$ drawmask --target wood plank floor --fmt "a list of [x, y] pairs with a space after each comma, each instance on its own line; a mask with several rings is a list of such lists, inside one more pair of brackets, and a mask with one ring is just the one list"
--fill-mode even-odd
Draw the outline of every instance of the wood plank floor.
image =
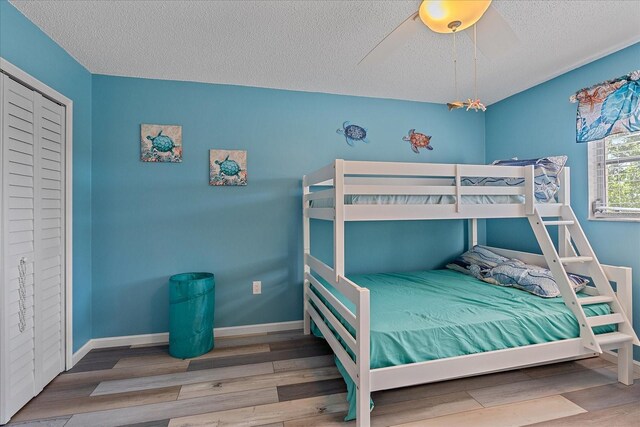
[[[92, 350], [71, 370], [60, 375], [14, 417], [9, 426], [95, 427], [104, 426], [172, 427], [185, 426], [352, 426], [356, 424], [342, 422], [347, 410], [346, 387], [335, 366], [330, 348], [323, 340], [303, 335], [299, 331], [216, 339], [216, 349], [203, 356], [185, 361], [169, 357], [167, 345], [137, 346]], [[374, 393], [375, 408], [372, 414], [372, 426], [512, 426], [537, 425], [564, 426], [602, 425], [613, 426], [640, 426], [640, 382], [630, 387], [617, 383], [615, 366], [601, 358], [582, 360]]]

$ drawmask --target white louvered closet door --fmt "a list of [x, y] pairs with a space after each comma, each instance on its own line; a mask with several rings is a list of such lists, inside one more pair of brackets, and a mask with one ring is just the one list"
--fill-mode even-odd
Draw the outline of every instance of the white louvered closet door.
[[36, 393], [35, 369], [34, 266], [35, 255], [34, 226], [35, 209], [34, 196], [34, 185], [35, 107], [35, 93], [3, 75], [2, 80], [2, 180], [2, 210], [3, 292], [3, 341], [0, 349], [2, 364], [1, 380], [5, 413], [13, 414]]
[[37, 137], [35, 161], [36, 165], [35, 196], [35, 250], [34, 281], [35, 285], [36, 384], [37, 388], [42, 388], [64, 369], [64, 253], [64, 150], [65, 120], [63, 107], [36, 93], [37, 105], [36, 113]]
[[0, 260], [2, 283], [0, 291], [0, 423], [4, 423], [60, 372], [64, 369], [64, 186], [64, 108], [0, 73], [0, 129], [2, 140], [0, 146], [0, 162], [2, 169], [0, 184], [1, 199], [0, 220]]

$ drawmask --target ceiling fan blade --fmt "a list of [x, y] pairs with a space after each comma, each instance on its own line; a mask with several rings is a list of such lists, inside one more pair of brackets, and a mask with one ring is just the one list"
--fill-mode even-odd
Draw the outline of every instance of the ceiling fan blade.
[[394, 51], [405, 43], [423, 26], [416, 11], [406, 19], [397, 27], [383, 39], [372, 49], [368, 52], [358, 64], [360, 66], [367, 66], [374, 65], [383, 61]]
[[[502, 16], [492, 4], [487, 10], [482, 17], [477, 23], [477, 47], [486, 58], [491, 59], [498, 58], [505, 55], [510, 51], [516, 48], [520, 42], [517, 36], [509, 24]], [[473, 40], [473, 26], [464, 32]]]

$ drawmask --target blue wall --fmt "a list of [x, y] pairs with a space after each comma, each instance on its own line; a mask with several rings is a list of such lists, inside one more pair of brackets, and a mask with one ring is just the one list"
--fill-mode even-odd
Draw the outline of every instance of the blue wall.
[[74, 349], [75, 351], [92, 337], [91, 326], [91, 78], [91, 74], [65, 51], [5, 0], [0, 0], [0, 56], [74, 101], [73, 152], [73, 258], [74, 264], [73, 273], [74, 285], [73, 289]]
[[[522, 158], [533, 158], [542, 156], [565, 154], [569, 156], [567, 165], [571, 167], [571, 203], [600, 261], [609, 264], [633, 267], [635, 331], [640, 331], [640, 222], [588, 221], [588, 193], [587, 144], [575, 144], [576, 131], [575, 127], [576, 105], [569, 103], [569, 96], [584, 87], [619, 76], [640, 68], [640, 43], [625, 49], [572, 71], [493, 105], [486, 111], [486, 157], [488, 161], [515, 156]], [[487, 220], [487, 244], [522, 250], [540, 251], [526, 220]], [[636, 347], [635, 359], [640, 359], [640, 353]]]
[[[170, 274], [186, 271], [214, 271], [217, 280], [216, 327], [284, 321], [301, 319], [302, 246], [301, 205], [301, 176], [338, 158], [353, 159], [474, 163], [484, 162], [484, 116], [480, 113], [450, 112], [442, 105], [231, 86], [115, 77], [96, 75], [93, 79], [93, 337], [102, 337], [167, 331], [167, 280]], [[347, 232], [347, 265], [349, 271], [411, 270], [437, 267], [463, 249], [463, 221], [349, 224]], [[179, 124], [183, 126], [184, 163], [178, 164], [143, 163], [139, 159], [140, 123]], [[248, 149], [248, 187], [209, 187], [208, 183], [208, 150], [212, 148]], [[345, 119], [367, 126], [371, 142], [350, 147], [336, 131]], [[412, 127], [432, 135], [433, 150], [416, 155], [402, 138]], [[331, 241], [330, 224], [313, 224], [314, 249], [326, 254]], [[263, 280], [263, 295], [251, 295], [251, 280]]]

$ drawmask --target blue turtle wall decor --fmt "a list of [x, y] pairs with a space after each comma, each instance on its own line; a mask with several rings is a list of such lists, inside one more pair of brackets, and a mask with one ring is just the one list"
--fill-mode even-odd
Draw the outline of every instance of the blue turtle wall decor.
[[210, 175], [209, 184], [213, 186], [247, 186], [247, 152], [243, 150], [210, 150]]
[[352, 124], [348, 121], [344, 121], [342, 128], [337, 129], [336, 133], [343, 135], [348, 145], [353, 146], [356, 141], [362, 141], [366, 143], [370, 142], [366, 139], [367, 135], [367, 130], [359, 125]]
[[238, 175], [241, 170], [240, 166], [237, 162], [233, 160], [229, 160], [229, 155], [227, 155], [223, 161], [215, 160], [214, 163], [219, 166], [220, 173], [226, 176], [231, 177]]
[[147, 135], [147, 139], [151, 141], [152, 146], [151, 149], [155, 151], [163, 152], [163, 153], [171, 151], [172, 152], [175, 145], [174, 141], [168, 136], [162, 134], [162, 130], [161, 129], [157, 136], [153, 137], [151, 135]]
[[161, 125], [141, 124], [141, 160], [145, 162], [182, 162], [182, 130], [181, 126], [173, 125]]

